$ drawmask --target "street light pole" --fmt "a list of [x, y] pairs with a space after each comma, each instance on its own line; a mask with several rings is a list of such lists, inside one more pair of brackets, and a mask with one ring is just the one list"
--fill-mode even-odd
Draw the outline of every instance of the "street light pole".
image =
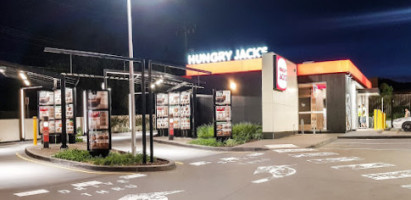
[[[129, 117], [131, 118], [131, 137], [132, 141], [131, 146], [133, 155], [136, 155], [136, 151], [135, 120], [135, 99], [134, 78], [134, 63], [130, 59], [129, 64], [129, 91], [131, 98], [130, 97], [131, 105], [131, 112]], [[127, 0], [127, 8], [128, 28], [128, 38], [129, 52], [129, 56], [132, 60], [133, 56], [133, 51], [132, 32], [132, 28], [131, 7], [131, 0]]]

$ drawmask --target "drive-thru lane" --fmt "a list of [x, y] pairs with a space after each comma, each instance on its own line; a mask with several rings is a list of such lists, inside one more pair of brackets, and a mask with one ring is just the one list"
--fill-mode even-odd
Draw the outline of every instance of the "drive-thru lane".
[[[174, 157], [180, 160], [176, 170], [169, 171], [129, 174], [91, 174], [56, 168], [25, 161], [15, 157], [15, 161], [31, 165], [39, 165], [39, 170], [48, 170], [58, 176], [42, 176], [43, 181], [29, 177], [25, 180], [30, 184], [23, 187], [10, 187], [1, 191], [1, 199], [120, 199], [124, 200], [139, 199], [271, 199], [402, 199], [408, 199], [411, 194], [411, 165], [406, 158], [410, 156], [411, 151], [406, 140], [396, 141], [392, 140], [386, 141], [378, 140], [378, 143], [385, 142], [395, 146], [394, 150], [390, 147], [382, 150], [381, 144], [361, 144], [363, 149], [358, 149], [352, 144], [368, 142], [361, 140], [340, 140], [318, 149], [307, 149], [287, 144], [280, 146], [271, 146], [271, 150], [263, 152], [214, 152], [198, 150], [155, 144], [157, 149], [166, 148], [172, 158], [174, 150], [188, 153]], [[125, 148], [130, 144], [124, 140], [119, 140], [113, 145]]]

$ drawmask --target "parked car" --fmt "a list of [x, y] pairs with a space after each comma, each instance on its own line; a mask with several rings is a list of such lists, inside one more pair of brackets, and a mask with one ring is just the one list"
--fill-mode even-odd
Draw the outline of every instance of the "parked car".
[[407, 118], [402, 118], [396, 119], [394, 120], [393, 125], [394, 128], [403, 129], [405, 131], [411, 131], [411, 117], [405, 117]]

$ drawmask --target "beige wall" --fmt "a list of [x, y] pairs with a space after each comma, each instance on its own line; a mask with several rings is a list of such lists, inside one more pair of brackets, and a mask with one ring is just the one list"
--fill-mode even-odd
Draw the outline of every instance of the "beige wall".
[[[20, 139], [19, 120], [17, 119], [3, 119], [5, 120], [0, 120], [0, 142], [19, 141]], [[25, 139], [33, 139], [33, 120], [34, 119], [29, 118], [25, 119]], [[40, 136], [37, 137], [40, 138]]]
[[273, 134], [281, 132], [291, 132], [298, 129], [298, 94], [297, 71], [297, 65], [287, 60], [288, 82], [286, 91], [280, 91], [274, 90], [274, 76], [273, 72], [274, 68], [273, 59], [274, 53], [267, 53], [263, 55], [262, 80], [262, 124], [264, 133], [273, 133]]
[[[20, 141], [18, 140], [20, 140], [19, 119], [3, 119], [5, 120], [0, 120], [0, 142]], [[32, 140], [33, 138], [33, 120], [32, 118], [29, 118], [25, 119], [25, 139], [28, 140]], [[82, 122], [81, 117], [77, 117], [77, 127], [81, 126]], [[37, 132], [37, 137], [40, 141], [41, 137]]]

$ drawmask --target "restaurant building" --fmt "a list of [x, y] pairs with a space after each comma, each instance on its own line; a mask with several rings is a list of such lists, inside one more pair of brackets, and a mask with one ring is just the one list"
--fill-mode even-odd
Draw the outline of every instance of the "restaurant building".
[[[188, 67], [210, 71], [212, 75], [202, 75], [198, 73], [187, 71], [187, 77], [205, 82], [203, 90], [197, 91], [201, 94], [210, 95], [215, 90], [231, 89], [233, 95], [232, 99], [232, 117], [233, 123], [244, 122], [262, 123], [264, 138], [277, 138], [300, 131], [311, 132], [317, 132], [344, 133], [358, 128], [358, 111], [364, 111], [368, 118], [368, 94], [367, 90], [371, 88], [371, 83], [350, 60], [342, 60], [296, 64], [277, 54], [267, 51], [266, 47], [253, 48], [188, 55]], [[200, 113], [207, 113], [207, 100], [199, 99], [198, 109]], [[204, 117], [206, 114], [200, 114], [199, 125], [210, 122], [211, 118]]]

